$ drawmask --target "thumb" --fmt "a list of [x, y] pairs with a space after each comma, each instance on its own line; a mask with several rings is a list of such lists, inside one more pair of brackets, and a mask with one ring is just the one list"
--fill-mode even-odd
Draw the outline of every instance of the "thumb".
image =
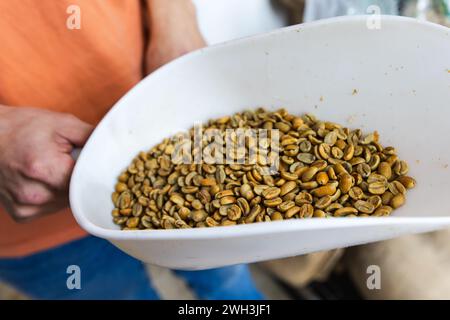
[[72, 144], [77, 147], [82, 147], [86, 142], [95, 127], [81, 120], [74, 116], [70, 115], [64, 115], [62, 120], [61, 120], [59, 133], [65, 138]]

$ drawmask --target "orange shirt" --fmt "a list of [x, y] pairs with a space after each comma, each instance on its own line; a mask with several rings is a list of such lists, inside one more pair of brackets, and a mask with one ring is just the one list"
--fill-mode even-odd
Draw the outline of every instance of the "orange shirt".
[[[145, 42], [144, 14], [141, 1], [137, 0], [22, 0], [18, 1], [0, 1], [0, 104], [11, 106], [30, 106], [71, 113], [83, 120], [95, 125], [117, 100], [143, 77], [143, 61]], [[73, 218], [69, 209], [46, 216], [29, 223], [19, 224], [14, 222], [5, 212], [0, 210], [0, 257], [17, 257], [43, 250], [81, 237], [85, 235]], [[78, 5], [80, 10], [80, 29], [68, 29], [66, 22], [73, 12], [66, 12], [69, 5]]]

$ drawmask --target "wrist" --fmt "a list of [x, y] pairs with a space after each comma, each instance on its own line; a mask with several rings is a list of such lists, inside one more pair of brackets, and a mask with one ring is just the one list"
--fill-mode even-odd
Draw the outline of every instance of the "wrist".
[[194, 7], [192, 0], [147, 0], [149, 7], [157, 6], [160, 7], [181, 6], [179, 5], [190, 7]]
[[151, 29], [152, 33], [161, 31], [164, 32], [164, 28], [175, 18], [175, 23], [178, 18], [185, 20], [189, 20], [196, 23], [196, 10], [195, 6], [191, 0], [148, 0], [148, 8], [151, 24]]
[[11, 107], [6, 106], [2, 105], [0, 105], [0, 116], [5, 114], [11, 110]]

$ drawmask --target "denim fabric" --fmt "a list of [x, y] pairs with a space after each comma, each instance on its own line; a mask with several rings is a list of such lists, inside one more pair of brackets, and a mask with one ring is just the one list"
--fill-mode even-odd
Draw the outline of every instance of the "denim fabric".
[[[40, 299], [159, 299], [158, 293], [153, 287], [143, 264], [139, 261], [127, 255], [105, 240], [90, 236], [61, 246], [50, 250], [22, 258], [14, 259], [0, 259], [0, 280], [14, 287], [31, 298]], [[174, 271], [185, 280], [200, 299], [259, 299], [263, 298], [253, 283], [247, 266], [240, 265], [202, 271]], [[75, 289], [69, 290], [66, 283], [71, 274], [66, 272], [69, 265], [79, 266], [81, 275], [81, 290]]]

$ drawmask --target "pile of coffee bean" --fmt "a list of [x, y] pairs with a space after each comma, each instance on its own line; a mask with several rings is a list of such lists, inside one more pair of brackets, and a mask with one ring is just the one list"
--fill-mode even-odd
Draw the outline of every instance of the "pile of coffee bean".
[[[258, 222], [294, 219], [338, 217], [370, 217], [389, 216], [392, 211], [405, 203], [407, 189], [413, 188], [417, 182], [408, 175], [408, 164], [398, 157], [394, 148], [381, 146], [377, 131], [364, 136], [360, 129], [352, 130], [336, 123], [318, 120], [312, 115], [295, 116], [283, 109], [272, 112], [260, 108], [209, 121], [203, 126], [203, 130], [212, 130], [216, 135], [214, 143], [207, 134], [196, 142], [195, 127], [183, 135], [188, 139], [180, 145], [178, 138], [168, 138], [147, 152], [141, 152], [119, 177], [112, 198], [115, 207], [112, 212], [113, 221], [124, 230], [161, 229], [225, 226]], [[248, 130], [267, 135], [246, 135], [239, 149], [239, 132]], [[220, 161], [194, 161], [199, 154], [207, 154]], [[184, 147], [193, 145], [187, 155], [176, 156]], [[221, 147], [227, 150], [222, 158], [216, 156]], [[229, 141], [235, 143], [238, 147], [228, 148]]]

